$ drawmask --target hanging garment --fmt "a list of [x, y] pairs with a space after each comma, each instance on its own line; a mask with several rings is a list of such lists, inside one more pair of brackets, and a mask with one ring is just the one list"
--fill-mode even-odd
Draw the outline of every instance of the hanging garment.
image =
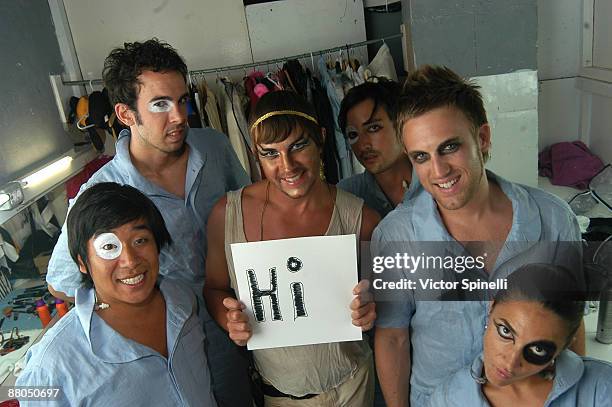
[[234, 84], [224, 77], [220, 82], [221, 98], [223, 105], [222, 109], [227, 122], [227, 132], [230, 142], [247, 174], [253, 182], [257, 181], [261, 179], [260, 169], [252, 152], [252, 143], [248, 129], [247, 121], [244, 115], [244, 106], [248, 101], [242, 87]]
[[327, 68], [325, 60], [321, 57], [319, 60], [319, 71], [321, 78], [321, 84], [325, 89], [332, 109], [334, 122], [334, 129], [333, 136], [335, 140], [339, 161], [339, 180], [355, 174], [352, 157], [353, 155], [350, 146], [339, 128], [338, 122], [338, 118], [341, 100], [343, 99], [344, 95], [340, 77], [335, 71], [331, 71]]
[[308, 77], [308, 82], [307, 95], [309, 95], [308, 101], [312, 104], [314, 108], [319, 121], [319, 125], [325, 129], [326, 133], [325, 141], [322, 154], [324, 169], [324, 174], [328, 183], [335, 184], [339, 181], [339, 172], [338, 163], [339, 159], [337, 150], [335, 137], [331, 136], [335, 134], [335, 128], [333, 112], [328, 98], [325, 89], [321, 86], [320, 81], [316, 78]]
[[[264, 95], [269, 90], [262, 82], [265, 77], [262, 71], [254, 71], [244, 78], [244, 86], [247, 94], [250, 100], [250, 111], [253, 111], [260, 97]], [[262, 92], [261, 86], [264, 86], [266, 90]], [[257, 87], [258, 91], [255, 91]]]
[[203, 122], [201, 116], [200, 111], [197, 105], [200, 98], [196, 87], [192, 83], [189, 87], [190, 98], [187, 103], [187, 121], [190, 128], [203, 128]]
[[367, 68], [371, 75], [365, 75], [366, 79], [371, 76], [385, 77], [396, 82], [398, 81], [394, 63], [390, 50], [386, 43], [383, 43], [376, 55]]
[[306, 98], [307, 80], [306, 74], [300, 62], [296, 59], [287, 61], [284, 65], [283, 68], [291, 85], [295, 92]]
[[204, 109], [209, 123], [209, 127], [211, 127], [218, 131], [223, 132], [223, 128], [219, 113], [219, 109], [216, 96], [207, 85], [205, 89], [207, 97], [206, 98], [206, 103]]

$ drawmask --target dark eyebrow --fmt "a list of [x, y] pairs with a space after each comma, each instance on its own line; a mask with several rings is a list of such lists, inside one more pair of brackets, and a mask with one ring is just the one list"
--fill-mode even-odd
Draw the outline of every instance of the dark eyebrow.
[[[459, 137], [452, 137], [442, 142], [437, 146], [436, 150], [440, 150], [443, 147], [448, 144], [461, 142], [461, 138]], [[418, 150], [414, 150], [410, 151], [407, 151], [407, 154], [411, 155], [416, 154], [428, 154], [424, 151]]]
[[156, 96], [158, 97], [154, 97], [149, 100], [149, 103], [163, 100], [170, 101], [172, 101], [172, 98], [168, 96]]
[[439, 149], [446, 145], [453, 143], [456, 143], [461, 141], [460, 137], [453, 137], [451, 138], [446, 140], [439, 144], [437, 149]]
[[259, 145], [256, 145], [257, 148], [260, 153], [265, 152], [276, 152], [276, 149], [270, 148], [264, 148]]
[[364, 125], [368, 125], [384, 121], [380, 118], [376, 118], [372, 117], [366, 121], [362, 123], [362, 127]]
[[519, 336], [514, 329], [510, 323], [506, 320], [502, 318], [500, 318], [500, 319], [513, 334], [514, 336], [519, 337]]
[[[162, 100], [168, 101], [172, 101], [173, 100], [172, 97], [168, 96], [158, 96], [151, 98], [149, 101], [149, 103]], [[178, 99], [179, 100], [186, 98], [184, 97], [189, 97], [189, 93], [187, 92], [183, 93]]]
[[288, 147], [290, 148], [294, 146], [294, 145], [302, 143], [311, 139], [303, 134], [302, 134], [298, 140], [297, 140]]
[[151, 227], [150, 229], [149, 225], [142, 223], [144, 224], [138, 224], [132, 227], [132, 230], [146, 230], [151, 231]]
[[[310, 138], [303, 134], [302, 134], [298, 140], [289, 145], [289, 149], [297, 144], [310, 140]], [[256, 148], [262, 152], [276, 152], [277, 150], [273, 148], [265, 148], [258, 144]]]

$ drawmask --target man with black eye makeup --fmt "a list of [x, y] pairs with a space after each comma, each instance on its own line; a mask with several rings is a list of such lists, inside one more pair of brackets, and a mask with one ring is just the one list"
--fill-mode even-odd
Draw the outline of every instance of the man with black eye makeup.
[[412, 165], [404, 152], [401, 142], [395, 132], [394, 121], [401, 87], [398, 83], [381, 78], [378, 83], [367, 82], [351, 89], [344, 98], [341, 105], [338, 122], [356, 157], [365, 168], [364, 172], [341, 180], [337, 186], [363, 199], [366, 204], [377, 211], [381, 217], [385, 216], [401, 202], [406, 194], [410, 196], [416, 189], [418, 180], [412, 178]]
[[[397, 248], [418, 242], [445, 242], [444, 250], [457, 248], [472, 255], [484, 255], [483, 267], [474, 274], [486, 282], [504, 279], [521, 265], [530, 262], [563, 263], [567, 260], [580, 261], [580, 233], [576, 219], [566, 203], [541, 190], [509, 182], [484, 168], [490, 154], [491, 131], [478, 87], [444, 67], [423, 66], [408, 77], [401, 94], [396, 121], [397, 132], [422, 186], [408, 201], [402, 203], [381, 221], [372, 238], [374, 250], [390, 255], [397, 253]], [[425, 406], [433, 389], [451, 374], [471, 362], [482, 349], [482, 335], [486, 322], [488, 298], [473, 298], [469, 301], [431, 301], [442, 298], [418, 289], [405, 290], [388, 302], [377, 296], [377, 315], [375, 341], [376, 366], [388, 407]], [[571, 347], [580, 354], [584, 354], [584, 330], [581, 326]], [[452, 278], [458, 275], [451, 270]]]
[[[126, 43], [121, 47], [112, 50], [104, 62], [103, 79], [118, 119], [128, 128], [121, 132], [116, 143], [116, 155], [81, 187], [80, 193], [95, 184], [107, 181], [133, 186], [148, 196], [160, 210], [175, 244], [160, 251], [160, 277], [185, 282], [194, 292], [199, 301], [199, 311], [206, 335], [206, 346], [215, 396], [220, 406], [252, 407], [248, 370], [248, 358], [230, 340], [210, 316], [203, 302], [202, 291], [205, 281], [206, 227], [208, 216], [215, 202], [228, 191], [240, 188], [249, 182], [226, 136], [210, 128], [189, 129], [187, 122], [187, 107], [189, 100], [186, 64], [173, 47], [156, 39], [141, 42]], [[71, 299], [81, 285], [80, 269], [69, 256], [65, 226], [51, 257], [46, 278], [53, 296]]]

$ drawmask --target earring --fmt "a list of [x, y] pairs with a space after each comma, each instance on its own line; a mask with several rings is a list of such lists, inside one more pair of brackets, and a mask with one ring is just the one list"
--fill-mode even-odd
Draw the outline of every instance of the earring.
[[479, 376], [471, 367], [470, 372], [470, 374], [476, 383], [480, 384], [482, 385], [487, 383], [487, 379], [484, 371], [484, 367], [482, 372]]
[[106, 303], [102, 302], [98, 300], [97, 294], [94, 289], [94, 303], [95, 301], [94, 307], [94, 311], [107, 309], [110, 308], [110, 305]]
[[555, 371], [555, 359], [552, 359], [551, 363], [540, 373], [541, 377], [542, 377], [546, 380], [552, 381], [555, 377], [556, 372]]

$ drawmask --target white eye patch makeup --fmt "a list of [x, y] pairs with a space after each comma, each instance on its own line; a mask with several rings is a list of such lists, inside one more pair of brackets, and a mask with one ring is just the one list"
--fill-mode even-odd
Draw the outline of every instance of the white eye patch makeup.
[[115, 259], [119, 257], [122, 251], [122, 244], [118, 237], [113, 233], [102, 233], [94, 239], [93, 244], [96, 254], [101, 258], [107, 260], [111, 260]]
[[165, 113], [169, 112], [173, 109], [175, 105], [173, 101], [169, 100], [155, 100], [148, 103], [148, 110], [153, 113]]
[[359, 137], [359, 133], [357, 129], [355, 127], [351, 126], [347, 126], [345, 132], [346, 137], [349, 142], [350, 146], [354, 144], [358, 141]]

